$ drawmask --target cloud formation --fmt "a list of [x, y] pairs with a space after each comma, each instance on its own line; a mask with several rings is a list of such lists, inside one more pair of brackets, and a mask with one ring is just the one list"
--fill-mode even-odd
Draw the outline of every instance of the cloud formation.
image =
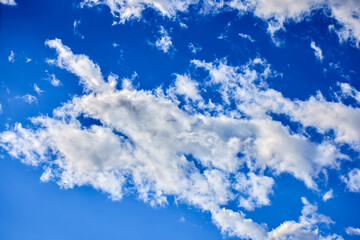
[[348, 176], [343, 176], [341, 177], [342, 181], [346, 183], [348, 189], [352, 192], [360, 192], [360, 169], [353, 169], [346, 175]]
[[37, 98], [34, 96], [30, 94], [26, 94], [22, 96], [16, 96], [16, 98], [21, 100], [29, 104], [36, 103], [37, 103]]
[[[190, 75], [175, 75], [175, 79], [168, 89], [136, 90], [127, 79], [123, 79], [122, 88], [118, 89], [118, 76], [111, 74], [105, 79], [100, 69], [88, 56], [74, 53], [58, 39], [46, 41], [46, 45], [58, 52], [56, 58], [47, 61], [78, 76], [85, 93], [77, 96], [53, 111], [53, 116], [40, 116], [31, 119], [33, 127], [25, 128], [20, 124], [0, 134], [0, 144], [10, 155], [26, 164], [44, 167], [41, 181], [56, 181], [61, 187], [70, 188], [77, 186], [90, 185], [108, 194], [114, 200], [119, 200], [126, 194], [137, 194], [139, 198], [153, 206], [167, 205], [167, 196], [173, 196], [177, 200], [210, 212], [214, 223], [225, 233], [239, 237], [255, 239], [282, 239], [289, 236], [296, 237], [303, 236], [322, 237], [317, 230], [320, 223], [332, 224], [329, 218], [316, 212], [316, 207], [303, 198], [304, 207], [298, 222], [288, 220], [272, 231], [268, 231], [265, 225], [254, 222], [240, 210], [236, 211], [226, 208], [230, 201], [237, 201], [240, 209], [251, 210], [270, 204], [276, 175], [287, 173], [302, 181], [310, 189], [318, 190], [317, 179], [322, 171], [339, 168], [341, 160], [348, 157], [340, 152], [339, 146], [346, 143], [358, 151], [360, 132], [353, 130], [358, 128], [359, 109], [347, 106], [340, 102], [329, 102], [319, 95], [305, 101], [293, 100], [283, 97], [281, 93], [266, 86], [266, 78], [276, 75], [265, 60], [257, 58], [240, 67], [229, 66], [224, 59], [211, 62], [195, 60], [191, 63], [198, 69], [208, 73], [208, 80], [202, 82], [191, 79]], [[314, 143], [302, 131], [294, 132], [282, 122], [272, 118], [270, 114], [283, 114], [304, 126], [314, 127], [321, 135], [330, 130], [334, 132], [334, 138]], [[220, 100], [205, 99], [200, 89], [210, 85], [222, 96]], [[92, 124], [84, 124], [83, 118], [89, 119]], [[350, 181], [350, 175], [344, 181]]]
[[0, 3], [6, 5], [14, 6], [18, 4], [14, 1], [16, 0], [0, 0]]
[[316, 45], [314, 41], [312, 41], [310, 45], [311, 47], [314, 51], [314, 53], [316, 57], [319, 61], [322, 61], [323, 60], [323, 56], [321, 48]]
[[348, 235], [353, 235], [357, 236], [355, 235], [360, 235], [360, 229], [358, 228], [351, 227], [347, 227], [345, 230]]
[[332, 189], [330, 190], [323, 195], [323, 201], [325, 201], [325, 202], [330, 199], [334, 197], [333, 190]]
[[236, 0], [222, 1], [206, 0], [202, 1], [196, 0], [173, 0], [169, 1], [161, 0], [137, 0], [133, 1], [127, 0], [84, 0], [80, 5], [90, 7], [98, 5], [107, 5], [110, 9], [112, 14], [120, 23], [124, 23], [129, 20], [134, 19], [141, 19], [143, 11], [147, 8], [153, 9], [163, 16], [173, 19], [177, 17], [177, 12], [186, 13], [190, 6], [200, 6], [200, 11], [202, 14], [215, 13], [222, 11], [235, 10], [241, 14], [248, 13], [252, 13], [257, 17], [267, 22], [269, 31], [275, 43], [280, 44], [274, 36], [275, 32], [281, 29], [285, 29], [284, 24], [290, 21], [299, 22], [311, 15], [313, 10], [318, 10], [326, 12], [329, 11], [331, 17], [337, 21], [337, 26], [330, 27], [338, 35], [340, 42], [351, 40], [358, 48], [360, 41], [360, 6], [357, 0], [304, 0], [300, 1], [294, 0]]
[[[301, 212], [303, 214], [299, 218], [298, 222], [292, 221], [287, 221], [283, 223], [278, 227], [270, 232], [268, 239], [274, 239], [272, 240], [281, 239], [330, 239], [335, 239], [330, 236], [320, 236], [317, 224], [324, 224], [328, 226], [334, 223], [330, 218], [324, 215], [317, 213], [317, 206], [310, 203], [304, 196], [301, 200], [304, 206]], [[335, 238], [339, 240], [341, 238]]]
[[156, 40], [155, 45], [157, 48], [165, 53], [168, 53], [171, 48], [173, 47], [173, 42], [172, 44], [171, 38], [168, 33], [163, 26], [161, 26], [159, 31], [160, 37]]
[[11, 50], [9, 57], [8, 55], [8, 60], [10, 63], [14, 63], [15, 61], [15, 55], [13, 51]]

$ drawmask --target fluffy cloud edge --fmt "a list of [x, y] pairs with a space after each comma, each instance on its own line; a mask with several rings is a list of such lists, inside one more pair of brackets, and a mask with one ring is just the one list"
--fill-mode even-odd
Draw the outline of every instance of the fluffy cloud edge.
[[[58, 57], [49, 62], [78, 76], [85, 91], [83, 95], [73, 99], [54, 111], [53, 117], [41, 116], [32, 119], [35, 128], [24, 128], [18, 123], [14, 128], [0, 134], [1, 145], [12, 156], [20, 159], [27, 164], [44, 166], [45, 170], [41, 181], [55, 180], [61, 187], [70, 188], [76, 185], [90, 185], [107, 193], [115, 200], [121, 200], [129, 180], [135, 186], [140, 198], [152, 205], [166, 205], [168, 195], [173, 195], [179, 200], [212, 213], [213, 220], [226, 234], [255, 239], [264, 239], [283, 231], [278, 229], [268, 233], [263, 226], [247, 218], [241, 211], [237, 212], [222, 207], [232, 200], [239, 199], [241, 207], [249, 210], [270, 204], [269, 196], [272, 192], [273, 178], [260, 174], [261, 169], [270, 168], [275, 175], [287, 172], [302, 180], [310, 189], [317, 189], [315, 178], [322, 168], [338, 168], [338, 158], [343, 157], [331, 143], [316, 144], [309, 142], [303, 135], [290, 133], [281, 123], [266, 117], [269, 109], [261, 109], [260, 106], [267, 107], [266, 101], [276, 105], [285, 103], [290, 109], [296, 108], [299, 116], [293, 118], [306, 123], [307, 115], [303, 113], [309, 104], [328, 106], [329, 102], [322, 99], [310, 99], [305, 102], [294, 102], [272, 89], [259, 87], [255, 79], [265, 80], [271, 73], [268, 65], [263, 59], [255, 59], [241, 67], [231, 67], [222, 62], [208, 63], [196, 60], [193, 64], [208, 71], [210, 83], [218, 86], [224, 101], [223, 105], [203, 100], [197, 88], [197, 83], [185, 75], [177, 76], [170, 94], [166, 94], [160, 89], [153, 91], [136, 90], [130, 87], [117, 90], [117, 76], [111, 75], [105, 80], [98, 65], [94, 64], [88, 56], [74, 53], [58, 39], [46, 41], [46, 45], [56, 50]], [[303, 198], [304, 208], [299, 222], [288, 222], [283, 224], [294, 226], [294, 234], [315, 234], [314, 226], [319, 222], [331, 223], [331, 220], [322, 215], [316, 214], [316, 207]], [[78, 117], [81, 115], [101, 121], [99, 125], [83, 126]], [[184, 95], [193, 100], [187, 102], [188, 110], [178, 108], [177, 94]], [[244, 163], [252, 171], [245, 176], [238, 171]], [[215, 115], [193, 112], [197, 109], [203, 111], [207, 109], [215, 110]], [[226, 109], [228, 101], [235, 101], [237, 110]], [[244, 111], [244, 107], [261, 101], [260, 105], [253, 105], [250, 112]], [[263, 66], [263, 71], [257, 72], [253, 69], [254, 64]], [[289, 113], [288, 109], [276, 108], [270, 111]], [[346, 111], [353, 111], [338, 103], [330, 103], [341, 106]], [[239, 118], [239, 111], [249, 117]], [[239, 152], [243, 153], [245, 158], [236, 157]], [[233, 186], [234, 179], [238, 179], [238, 183]], [[312, 157], [302, 154], [307, 151]], [[328, 127], [334, 128], [337, 123]], [[314, 126], [318, 128], [316, 120]]]
[[297, 22], [301, 21], [312, 14], [313, 10], [329, 11], [332, 18], [336, 20], [339, 26], [329, 26], [338, 36], [340, 42], [348, 41], [353, 42], [356, 47], [360, 47], [360, 22], [359, 18], [360, 12], [360, 7], [356, 0], [349, 0], [345, 1], [337, 0], [308, 0], [300, 1], [292, 0], [288, 1], [268, 0], [257, 0], [247, 1], [239, 0], [219, 1], [207, 0], [203, 1], [195, 0], [174, 0], [170, 1], [160, 0], [139, 0], [133, 1], [125, 0], [84, 0], [81, 4], [82, 7], [92, 7], [98, 5], [105, 5], [109, 7], [113, 15], [120, 24], [130, 20], [142, 18], [142, 12], [149, 7], [167, 18], [174, 19], [178, 16], [178, 13], [187, 13], [190, 7], [195, 5], [201, 9], [199, 13], [206, 14], [215, 14], [222, 11], [234, 10], [239, 12], [240, 14], [251, 13], [264, 21], [268, 24], [268, 31], [272, 37], [273, 41], [278, 45], [280, 44], [279, 40], [274, 36], [276, 32], [284, 28], [284, 24], [290, 21]]

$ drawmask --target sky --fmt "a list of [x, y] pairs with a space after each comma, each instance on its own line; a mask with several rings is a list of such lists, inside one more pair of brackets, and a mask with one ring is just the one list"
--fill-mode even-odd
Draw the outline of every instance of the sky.
[[311, 239], [331, 240], [358, 239], [360, 235], [360, 67], [360, 2], [356, 0], [160, 0], [62, 0], [52, 1], [0, 0], [0, 239], [213, 239], [252, 239], [256, 240]]

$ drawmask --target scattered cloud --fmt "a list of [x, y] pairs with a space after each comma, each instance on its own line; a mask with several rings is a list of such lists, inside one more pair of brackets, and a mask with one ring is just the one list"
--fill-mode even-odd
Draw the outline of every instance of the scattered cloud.
[[250, 1], [232, 0], [227, 4], [235, 9], [237, 9], [241, 12], [247, 12], [251, 11], [256, 16], [268, 22], [269, 26], [268, 30], [273, 38], [275, 32], [281, 29], [285, 29], [284, 24], [289, 21], [298, 22], [302, 21], [311, 14], [313, 10], [320, 9], [330, 10], [331, 17], [337, 20], [340, 26], [338, 29], [334, 27], [334, 31], [338, 34], [341, 42], [343, 41], [352, 40], [359, 48], [360, 34], [360, 6], [357, 0], [349, 0], [345, 1], [339, 0], [305, 0], [301, 1], [291, 0], [287, 1], [271, 0], [256, 0]]
[[157, 48], [165, 53], [168, 53], [171, 48], [173, 48], [173, 44], [171, 40], [171, 38], [168, 33], [163, 26], [160, 26], [160, 31], [159, 29], [160, 36], [161, 37], [157, 39], [155, 43], [155, 45]]
[[[84, 0], [81, 4], [82, 7], [91, 7], [99, 5], [107, 5], [110, 9], [112, 14], [118, 21], [118, 23], [124, 23], [129, 20], [136, 19], [141, 19], [143, 11], [147, 8], [152, 8], [162, 15], [172, 19], [176, 18], [178, 12], [186, 13], [191, 5], [201, 5], [200, 9], [201, 14], [212, 14], [230, 9], [237, 10], [241, 14], [250, 12], [268, 24], [268, 31], [276, 45], [282, 44], [275, 36], [276, 32], [282, 29], [285, 30], [284, 24], [290, 21], [295, 22], [299, 22], [310, 16], [313, 10], [321, 9], [330, 11], [329, 16], [337, 20], [339, 27], [332, 27], [339, 37], [340, 42], [351, 41], [358, 47], [360, 43], [360, 6], [357, 0], [304, 0], [300, 1], [294, 0], [281, 1], [277, 0], [256, 0], [248, 1], [238, 0], [222, 1], [216, 2], [212, 0], [199, 1], [189, 0], [180, 1], [152, 0], [139, 0], [135, 1], [123, 0]], [[225, 34], [219, 37], [224, 38]]]
[[323, 56], [321, 48], [317, 46], [316, 45], [314, 41], [312, 41], [310, 45], [311, 47], [314, 51], [314, 53], [316, 57], [319, 61], [322, 61], [323, 60]]
[[0, 2], [1, 4], [14, 6], [18, 4], [14, 1], [16, 0], [0, 0]]
[[346, 183], [348, 189], [352, 192], [360, 192], [360, 169], [354, 169], [350, 171], [347, 176], [342, 176], [341, 179], [344, 183]]
[[239, 36], [252, 42], [255, 42], [255, 40], [249, 35], [243, 33], [239, 33]]
[[198, 2], [193, 0], [188, 0], [180, 1], [174, 0], [170, 1], [166, 0], [139, 0], [135, 1], [127, 0], [115, 0], [111, 1], [107, 0], [84, 0], [81, 4], [82, 7], [92, 7], [98, 5], [107, 5], [110, 9], [113, 16], [117, 19], [119, 23], [124, 23], [127, 21], [141, 18], [143, 11], [147, 8], [151, 8], [155, 10], [163, 16], [170, 18], [175, 18], [178, 11], [179, 12], [186, 12], [189, 6]]
[[8, 61], [12, 63], [16, 62], [15, 61], [15, 55], [13, 51], [11, 49], [10, 55], [8, 57]]
[[48, 74], [48, 77], [45, 79], [48, 80], [51, 84], [52, 86], [57, 87], [61, 85], [61, 81], [60, 80], [56, 78], [55, 74]]
[[332, 17], [336, 19], [340, 23], [340, 27], [336, 28], [334, 27], [333, 29], [337, 34], [341, 42], [347, 41], [349, 40], [355, 43], [358, 48], [360, 47], [360, 3], [356, 0], [348, 0], [344, 1], [340, 0], [331, 0], [329, 5], [331, 9]]
[[113, 42], [112, 46], [114, 47], [112, 48], [117, 48], [119, 50], [120, 56], [119, 55], [120, 59], [120, 60], [124, 60], [124, 52], [121, 48], [120, 50], [120, 45], [118, 43], [114, 42]]
[[330, 199], [334, 197], [332, 188], [331, 190], [330, 190], [323, 195], [323, 201], [325, 202]]
[[181, 223], [185, 223], [186, 221], [185, 217], [183, 216], [182, 215], [179, 219], [180, 224]]
[[40, 95], [43, 91], [44, 90], [42, 90], [38, 87], [36, 83], [35, 83], [33, 87], [35, 92]]
[[181, 22], [179, 24], [181, 28], [183, 28], [187, 29], [188, 27], [185, 23]]
[[360, 102], [360, 92], [355, 89], [355, 88], [351, 86], [347, 83], [339, 83], [338, 85], [340, 86], [341, 90], [341, 96], [347, 98], [349, 97], [355, 99], [359, 104]]
[[216, 211], [212, 212], [213, 220], [216, 225], [221, 228], [222, 233], [231, 236], [235, 236], [239, 238], [248, 239], [259, 240], [263, 240], [268, 238], [268, 234], [263, 226], [254, 222], [250, 219], [247, 219], [243, 213], [235, 212], [225, 208], [223, 208]]
[[224, 32], [221, 33], [217, 38], [222, 40], [223, 39], [227, 39], [230, 29], [231, 25], [231, 22], [228, 22], [224, 28]]
[[345, 230], [345, 232], [349, 235], [351, 235], [355, 236], [360, 235], [360, 229], [358, 228], [351, 227], [347, 227]]
[[37, 103], [37, 98], [35, 96], [28, 94], [21, 96], [16, 96], [16, 98], [21, 100], [25, 102], [30, 104], [35, 103]]
[[86, 38], [83, 36], [85, 35], [83, 35], [78, 31], [78, 27], [81, 22], [80, 20], [75, 20], [73, 24], [73, 28], [74, 34], [82, 39]]
[[189, 42], [188, 47], [193, 54], [195, 54], [200, 51], [202, 50], [201, 46], [197, 45], [199, 44], [190, 43]]

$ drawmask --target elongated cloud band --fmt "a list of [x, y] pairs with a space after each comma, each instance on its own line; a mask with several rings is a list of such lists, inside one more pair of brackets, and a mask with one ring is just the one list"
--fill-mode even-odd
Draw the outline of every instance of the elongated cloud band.
[[[166, 205], [168, 196], [174, 196], [176, 200], [189, 204], [211, 213], [213, 221], [224, 232], [238, 237], [256, 239], [282, 239], [287, 237], [310, 236], [314, 238], [322, 237], [318, 230], [318, 223], [332, 224], [331, 219], [318, 213], [316, 207], [303, 198], [304, 209], [298, 221], [288, 221], [269, 232], [265, 224], [257, 223], [246, 217], [244, 213], [226, 208], [231, 201], [237, 201], [240, 208], [250, 211], [262, 206], [270, 204], [276, 175], [287, 173], [302, 181], [310, 189], [318, 191], [317, 177], [328, 169], [339, 169], [342, 160], [349, 158], [340, 151], [340, 146], [347, 144], [355, 151], [359, 151], [360, 129], [360, 109], [345, 105], [341, 102], [328, 101], [319, 94], [305, 101], [293, 100], [284, 97], [280, 92], [267, 87], [266, 79], [276, 75], [265, 60], [257, 58], [240, 67], [229, 66], [224, 59], [210, 63], [193, 59], [192, 64], [199, 70], [205, 71], [208, 75], [207, 80], [197, 81], [186, 75], [176, 75], [175, 81], [166, 89], [159, 88], [152, 91], [136, 90], [128, 79], [122, 80], [122, 88], [118, 89], [118, 76], [111, 75], [105, 80], [99, 66], [92, 62], [88, 56], [75, 54], [57, 38], [46, 42], [47, 46], [56, 50], [58, 58], [47, 61], [78, 76], [84, 89], [83, 95], [76, 97], [54, 110], [52, 117], [42, 116], [32, 118], [33, 128], [25, 128], [19, 123], [13, 129], [0, 133], [0, 144], [11, 155], [27, 164], [44, 167], [43, 181], [55, 181], [65, 189], [75, 186], [90, 185], [109, 194], [112, 199], [119, 200], [126, 194], [136, 194], [151, 206]], [[271, 114], [282, 114], [304, 127], [296, 133], [282, 122], [273, 119]], [[311, 141], [306, 132], [306, 127], [313, 127], [320, 135], [332, 130], [335, 136], [316, 142]], [[205, 96], [199, 88], [210, 86], [219, 92], [219, 97]], [[89, 120], [92, 124], [84, 124], [84, 119]]]

